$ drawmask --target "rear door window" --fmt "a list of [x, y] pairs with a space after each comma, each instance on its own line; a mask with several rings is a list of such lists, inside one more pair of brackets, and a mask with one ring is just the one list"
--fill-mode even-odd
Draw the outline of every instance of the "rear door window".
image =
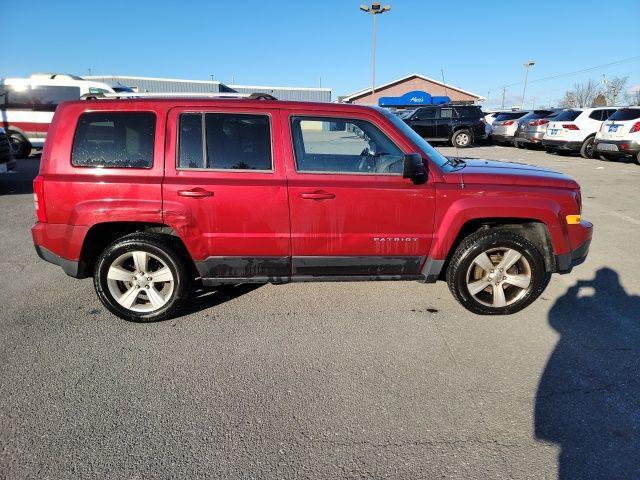
[[272, 158], [270, 120], [268, 115], [216, 113], [185, 113], [180, 115], [178, 167], [185, 169], [197, 168], [221, 170], [252, 170], [273, 171]]
[[430, 108], [423, 108], [418, 111], [417, 116], [418, 120], [428, 120], [435, 119], [436, 117], [436, 109]]
[[86, 167], [123, 168], [150, 168], [153, 163], [153, 152], [156, 118], [154, 113], [148, 112], [92, 112], [82, 114], [79, 119], [74, 138], [71, 162], [73, 166]]
[[454, 110], [451, 108], [442, 108], [440, 111], [440, 118], [442, 119], [446, 119], [453, 118], [457, 115], [454, 114]]

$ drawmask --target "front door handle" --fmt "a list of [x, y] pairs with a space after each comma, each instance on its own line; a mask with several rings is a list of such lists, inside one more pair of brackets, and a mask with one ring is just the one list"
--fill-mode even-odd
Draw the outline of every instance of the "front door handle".
[[193, 189], [185, 190], [178, 190], [177, 194], [180, 196], [194, 198], [202, 198], [214, 196], [214, 192], [203, 189], [203, 188], [198, 187]]
[[302, 193], [301, 196], [304, 199], [311, 199], [316, 200], [331, 199], [335, 198], [335, 194], [329, 193], [330, 192], [319, 191], [315, 191], [317, 192], [312, 192]]

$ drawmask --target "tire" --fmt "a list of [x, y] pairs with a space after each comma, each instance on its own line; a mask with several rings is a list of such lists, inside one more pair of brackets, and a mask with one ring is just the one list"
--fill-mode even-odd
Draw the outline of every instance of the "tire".
[[595, 137], [590, 137], [586, 139], [585, 140], [582, 145], [580, 151], [580, 153], [583, 158], [590, 159], [594, 158], [594, 152], [595, 154], [594, 145]]
[[11, 132], [9, 136], [10, 145], [12, 150], [13, 155], [15, 159], [25, 158], [28, 157], [31, 151], [31, 145], [29, 141], [21, 134], [17, 132]]
[[[173, 239], [169, 236], [145, 233], [135, 233], [120, 238], [106, 248], [97, 260], [94, 275], [94, 286], [99, 299], [108, 310], [124, 320], [135, 322], [149, 322], [160, 321], [171, 317], [180, 307], [184, 299], [188, 297], [191, 289], [191, 280], [190, 269], [184, 257], [176, 247]], [[166, 281], [153, 281], [155, 274]], [[120, 297], [120, 301], [116, 300], [116, 296]]]
[[469, 148], [472, 144], [472, 135], [470, 131], [465, 129], [455, 131], [452, 137], [451, 142], [452, 146], [460, 148]]
[[[551, 274], [546, 272], [542, 256], [536, 246], [522, 236], [506, 230], [494, 229], [477, 232], [467, 237], [456, 250], [449, 264], [446, 275], [449, 288], [455, 299], [466, 309], [479, 315], [498, 315], [511, 314], [522, 310], [539, 297], [548, 283]], [[501, 260], [507, 261], [505, 271], [500, 271]], [[486, 287], [474, 293], [471, 291], [482, 286]], [[502, 290], [501, 296], [495, 288]], [[486, 265], [486, 270], [482, 268], [481, 264]], [[516, 262], [509, 265], [513, 258]]]
[[639, 165], [640, 165], [640, 151], [635, 157], [635, 163]]

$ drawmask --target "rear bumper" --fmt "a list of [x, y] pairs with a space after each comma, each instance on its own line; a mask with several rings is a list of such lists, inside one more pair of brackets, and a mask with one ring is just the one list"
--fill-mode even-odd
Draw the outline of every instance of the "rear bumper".
[[40, 258], [48, 262], [61, 267], [66, 274], [72, 277], [79, 278], [79, 262], [65, 259], [57, 255], [46, 248], [39, 245], [34, 245], [36, 252]]
[[38, 222], [32, 227], [31, 231], [34, 244], [38, 256], [44, 260], [59, 266], [69, 275], [76, 278], [83, 278], [82, 272], [86, 269], [81, 268], [80, 255], [84, 239], [87, 233], [88, 227]]
[[551, 140], [545, 140], [541, 141], [545, 147], [550, 147], [559, 150], [564, 150], [578, 152], [580, 151], [582, 146], [582, 142], [576, 141]]
[[[616, 157], [620, 157], [630, 155], [637, 155], [640, 151], [640, 143], [629, 140], [611, 140], [597, 139], [594, 143], [594, 148], [597, 152]], [[613, 145], [618, 150], [607, 150], [599, 148], [603, 145]]]
[[512, 135], [497, 134], [493, 133], [492, 134], [492, 138], [494, 142], [511, 143], [513, 142], [514, 138]]
[[593, 226], [590, 222], [582, 221], [579, 225], [569, 225], [572, 244], [578, 246], [571, 251], [563, 254], [556, 255], [556, 263], [557, 271], [562, 274], [571, 272], [572, 268], [584, 262], [588, 254], [593, 234]]

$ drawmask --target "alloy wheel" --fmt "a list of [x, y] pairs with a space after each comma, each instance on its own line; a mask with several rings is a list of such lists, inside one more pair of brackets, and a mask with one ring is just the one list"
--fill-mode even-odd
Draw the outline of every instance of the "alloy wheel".
[[157, 256], [141, 250], [137, 250], [122, 254], [111, 263], [107, 272], [107, 284], [109, 291], [117, 303], [129, 310], [137, 312], [151, 312], [162, 308], [170, 299], [175, 286], [175, 278], [167, 264]]
[[523, 254], [514, 249], [503, 247], [505, 248], [492, 248], [482, 253], [475, 258], [467, 270], [466, 279], [466, 285], [469, 292], [477, 302], [490, 307], [497, 308], [509, 306], [521, 299], [527, 292], [531, 284], [532, 276], [531, 266]]

